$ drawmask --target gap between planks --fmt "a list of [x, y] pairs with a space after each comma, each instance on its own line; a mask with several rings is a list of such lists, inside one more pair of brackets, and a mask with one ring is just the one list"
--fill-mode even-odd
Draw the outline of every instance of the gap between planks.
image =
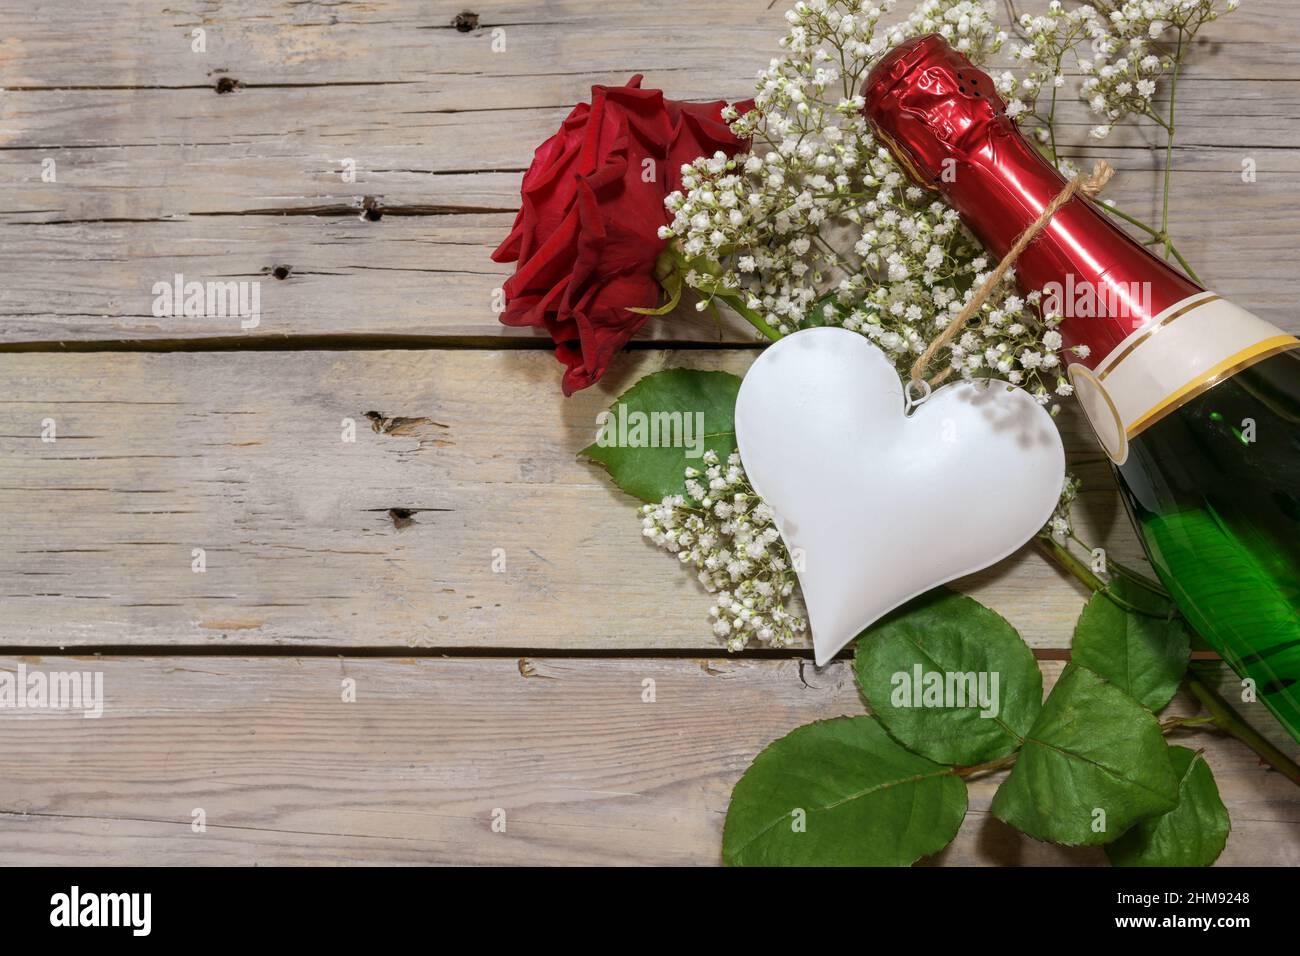
[[[493, 336], [342, 333], [300, 335], [276, 334], [224, 337], [103, 340], [48, 340], [0, 342], [0, 354], [48, 352], [59, 353], [132, 352], [305, 352], [322, 351], [505, 350], [555, 351], [555, 343], [546, 336], [526, 337]], [[639, 339], [631, 341], [624, 347], [626, 351], [661, 350], [728, 350], [753, 351], [762, 349], [769, 343], [755, 334], [754, 342], [719, 341], [715, 342], [661, 339]]]
[[[430, 647], [408, 648], [398, 645], [359, 646], [343, 648], [315, 645], [240, 645], [225, 647], [198, 645], [143, 645], [25, 646], [0, 646], [0, 656], [29, 658], [51, 656], [90, 657], [202, 657], [225, 658], [252, 657], [370, 659], [398, 660], [451, 658], [479, 659], [649, 660], [768, 661], [796, 660], [802, 663], [814, 660], [814, 649], [801, 647], [783, 648], [752, 647], [733, 652], [723, 648], [643, 648], [479, 647]], [[1071, 656], [1070, 648], [1029, 648], [1036, 660], [1069, 662]], [[1207, 650], [1193, 650], [1192, 661], [1222, 661], [1220, 654]], [[851, 661], [854, 655], [851, 645], [835, 655], [831, 661]]]
[[[101, 862], [204, 863], [400, 862], [717, 863], [728, 799], [735, 782], [762, 747], [807, 721], [865, 712], [849, 666], [838, 662], [805, 679], [794, 662], [532, 661], [527, 671], [508, 661], [209, 661], [202, 665], [133, 658], [103, 661], [107, 706], [98, 721], [67, 715], [0, 720], [0, 746], [10, 770], [0, 807], [0, 857], [6, 864], [68, 861], [93, 844]], [[1204, 748], [1235, 823], [1222, 864], [1295, 864], [1297, 790], [1238, 743], [1216, 734], [1178, 732], [1172, 741]], [[959, 864], [1105, 863], [1101, 850], [1057, 848], [1032, 841], [992, 819], [987, 810], [1000, 775], [969, 780], [970, 811], [955, 842], [932, 862]], [[508, 832], [492, 832], [494, 807], [508, 813]], [[1042, 664], [1045, 689], [1054, 683], [1063, 665]], [[1180, 693], [1170, 712], [1192, 713], [1196, 703]], [[198, 834], [189, 827], [195, 808], [202, 808], [207, 830]], [[341, 681], [355, 681], [355, 701], [341, 701]], [[654, 679], [655, 701], [645, 700], [646, 678]], [[64, 667], [69, 658], [50, 658], [45, 666]], [[1221, 689], [1232, 683], [1226, 672], [1214, 680]]]

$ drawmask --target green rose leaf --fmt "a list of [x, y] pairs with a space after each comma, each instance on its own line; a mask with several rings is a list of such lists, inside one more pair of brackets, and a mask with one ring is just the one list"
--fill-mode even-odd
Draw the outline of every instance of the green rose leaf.
[[723, 858], [728, 865], [853, 866], [905, 866], [946, 846], [955, 835], [967, 810], [966, 784], [950, 769], [899, 747], [872, 716], [833, 718], [804, 726], [767, 746], [755, 759], [733, 791], [724, 829]]
[[1177, 807], [1164, 815], [1141, 821], [1105, 849], [1114, 866], [1135, 867], [1187, 867], [1210, 866], [1224, 850], [1231, 826], [1228, 813], [1220, 797], [1212, 772], [1200, 753], [1180, 746], [1170, 748], [1170, 756], [1179, 780]]
[[1190, 658], [1190, 636], [1181, 621], [1154, 617], [1123, 609], [1102, 593], [1093, 595], [1078, 619], [1072, 641], [1072, 660], [1107, 679], [1152, 711], [1158, 711], [1169, 703], [1183, 678]]
[[991, 808], [993, 815], [1036, 839], [1070, 845], [1108, 843], [1144, 817], [1168, 812], [1177, 805], [1178, 781], [1160, 727], [1153, 715], [1116, 686], [1073, 663], [1067, 667], [1034, 722], [1012, 771], [996, 792]]
[[[1108, 590], [1123, 602], [1152, 617], [1163, 619], [1172, 619], [1180, 616], [1176, 606], [1163, 590], [1158, 592], [1129, 577], [1116, 567], [1116, 563], [1111, 561], [1111, 578]], [[1201, 635], [1189, 631], [1189, 639], [1192, 650], [1213, 650]]]
[[666, 496], [685, 493], [684, 473], [687, 466], [703, 470], [701, 455], [711, 448], [724, 461], [735, 449], [734, 410], [741, 379], [730, 373], [677, 369], [648, 374], [629, 389], [612, 405], [597, 441], [578, 454], [605, 466], [614, 482], [624, 491], [646, 502], [658, 503]]
[[882, 725], [907, 748], [941, 763], [971, 765], [995, 759], [1018, 748], [1042, 707], [1042, 676], [1031, 651], [1010, 623], [975, 600], [940, 587], [903, 607], [864, 632], [857, 642], [854, 667], [858, 685]]

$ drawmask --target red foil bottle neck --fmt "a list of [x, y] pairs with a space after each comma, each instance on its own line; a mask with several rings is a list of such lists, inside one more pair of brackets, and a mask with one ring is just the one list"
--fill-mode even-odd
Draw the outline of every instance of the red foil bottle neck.
[[[865, 112], [877, 134], [919, 183], [942, 194], [994, 258], [1000, 259], [1066, 184], [1065, 179], [1027, 142], [1007, 115], [990, 79], [936, 34], [905, 42], [877, 63], [864, 85]], [[1059, 328], [1067, 345], [1088, 345], [1091, 354], [1081, 361], [1093, 367], [1129, 335], [1172, 304], [1204, 290], [1128, 236], [1085, 198], [1076, 197], [1062, 207], [1020, 256], [1015, 267], [1019, 286], [1027, 293], [1057, 283], [1066, 318]]]

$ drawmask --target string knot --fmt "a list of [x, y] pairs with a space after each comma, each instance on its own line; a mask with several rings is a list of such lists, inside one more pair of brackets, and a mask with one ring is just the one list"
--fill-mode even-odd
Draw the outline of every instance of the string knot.
[[1092, 173], [1083, 178], [1078, 189], [1090, 198], [1095, 198], [1105, 187], [1113, 176], [1115, 171], [1105, 160], [1098, 160], [1095, 164]]
[[[1050, 201], [1039, 216], [1018, 238], [1011, 248], [950, 323], [916, 360], [910, 372], [911, 382], [922, 381], [923, 372], [940, 350], [948, 344], [974, 315], [979, 311], [1022, 253], [1058, 211], [1079, 192], [1093, 199], [1103, 190], [1114, 174], [1114, 170], [1105, 160], [1098, 160], [1090, 174], [1078, 174]], [[951, 373], [952, 369], [948, 368], [934, 376], [927, 384], [936, 386]]]

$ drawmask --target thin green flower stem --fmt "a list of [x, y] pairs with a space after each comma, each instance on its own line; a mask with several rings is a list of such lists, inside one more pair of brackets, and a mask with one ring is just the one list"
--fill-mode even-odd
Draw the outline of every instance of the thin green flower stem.
[[1113, 603], [1122, 609], [1142, 616], [1162, 619], [1164, 617], [1138, 607], [1123, 599], [1111, 591], [1110, 586], [1103, 581], [1072, 553], [1049, 534], [1039, 534], [1036, 539], [1041, 549], [1093, 591], [1102, 594]]
[[[1109, 203], [1102, 202], [1098, 203], [1100, 208], [1146, 233], [1149, 238], [1146, 244], [1162, 243], [1166, 248], [1166, 259], [1171, 253], [1185, 273], [1200, 285], [1202, 280], [1173, 242], [1167, 230], [1169, 180], [1172, 167], [1169, 155], [1172, 150], [1173, 137], [1172, 130], [1163, 119], [1153, 113], [1148, 115], [1169, 131], [1167, 150], [1162, 217], [1164, 227], [1160, 230]], [[1051, 117], [1056, 107], [1053, 102], [1052, 114], [1042, 120], [1048, 131], [1053, 162], [1056, 162], [1056, 149], [1053, 123]]]
[[756, 312], [745, 306], [740, 296], [722, 293], [716, 293], [713, 298], [720, 300], [749, 323], [758, 331], [771, 341], [775, 342], [783, 336], [775, 330]]
[[1168, 116], [1161, 224], [1160, 232], [1165, 236], [1165, 258], [1168, 259], [1172, 252], [1172, 243], [1169, 238], [1168, 229], [1168, 220], [1170, 189], [1173, 164], [1173, 150], [1175, 139], [1175, 110], [1177, 86], [1182, 60], [1184, 45], [1184, 27], [1180, 24], [1178, 28], [1178, 40], [1172, 68]]
[[1274, 769], [1281, 773], [1295, 785], [1300, 786], [1300, 766], [1243, 720], [1215, 691], [1195, 676], [1189, 673], [1185, 680], [1189, 689], [1209, 712], [1214, 726], [1242, 741]]
[[1171, 595], [1163, 585], [1120, 562], [1108, 557], [1107, 564], [1123, 576], [1149, 592], [1163, 598], [1170, 599]]
[[[1125, 565], [1119, 561], [1107, 556], [1106, 563], [1108, 567], [1112, 567], [1121, 574], [1146, 590], [1159, 596], [1166, 598], [1170, 597], [1168, 591], [1158, 582]], [[1069, 537], [1085, 551], [1091, 553], [1093, 548], [1080, 538], [1072, 529]]]
[[[769, 326], [760, 315], [745, 306], [740, 296], [726, 293], [714, 293], [711, 298], [720, 300], [749, 323], [757, 330], [771, 341], [777, 341], [782, 336]], [[668, 250], [679, 270], [685, 272], [692, 265], [675, 243], [669, 243]]]
[[831, 41], [838, 54], [841, 68], [841, 77], [844, 99], [850, 99], [853, 94], [850, 84], [849, 71], [845, 58], [845, 52], [842, 43], [838, 41], [837, 37]]
[[1203, 284], [1201, 280], [1184, 257], [1169, 240], [1168, 236], [1166, 236], [1166, 248], [1172, 253], [1174, 257], [1186, 274], [1198, 284]]
[[820, 233], [813, 233], [812, 240], [817, 243], [830, 258], [834, 266], [839, 268], [846, 273], [850, 275], [854, 274], [858, 270], [851, 266], [821, 237]]
[[1165, 718], [1161, 720], [1162, 731], [1167, 728], [1166, 732], [1182, 728], [1192, 727], [1211, 726], [1215, 724], [1215, 718], [1210, 715], [1195, 717], [1182, 717], [1176, 716]]
[[[1270, 766], [1300, 787], [1300, 767], [1243, 720], [1230, 705], [1189, 671], [1183, 683], [1208, 711], [1216, 728], [1241, 741]], [[1037, 539], [1044, 551], [1094, 592], [1106, 594], [1106, 585], [1066, 549], [1048, 535], [1039, 535]], [[1119, 603], [1113, 594], [1107, 594], [1108, 599]], [[970, 769], [972, 773], [982, 770], [982, 766]]]
[[1015, 7], [1013, 0], [1005, 0], [1005, 5], [1010, 22], [1013, 29], [1021, 38], [1027, 40], [1028, 36], [1019, 22], [1019, 15]]
[[1057, 55], [1052, 76], [1052, 91], [1049, 112], [1046, 122], [1049, 138], [1049, 145], [1053, 167], [1058, 164], [1058, 151], [1056, 142], [1054, 125], [1057, 105], [1058, 89], [1055, 83], [1055, 78], [1060, 72], [1064, 49]]
[[1150, 238], [1147, 244], [1164, 243], [1187, 275], [1200, 285], [1201, 279], [1174, 244], [1168, 234], [1157, 229], [1112, 205], [1100, 202], [1099, 206], [1105, 211], [1125, 221], [1147, 233]]
[[1154, 239], [1162, 239], [1161, 233], [1153, 227], [1129, 214], [1108, 203], [1103, 202], [1099, 204], [1102, 209], [1141, 229]]
[[1141, 114], [1150, 119], [1162, 128], [1168, 132], [1170, 128], [1168, 121], [1163, 117], [1153, 111], [1149, 108], [1141, 110]]

